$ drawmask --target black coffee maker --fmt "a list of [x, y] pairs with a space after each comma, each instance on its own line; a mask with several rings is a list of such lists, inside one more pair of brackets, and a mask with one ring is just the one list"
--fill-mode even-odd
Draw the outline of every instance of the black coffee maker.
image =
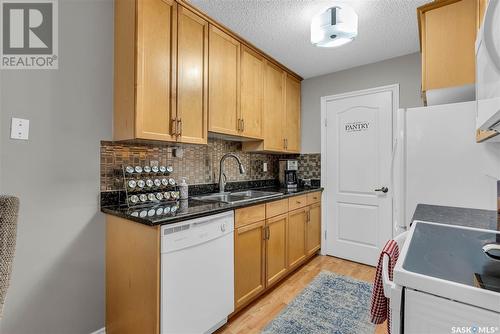
[[298, 183], [297, 173], [298, 167], [298, 161], [296, 160], [284, 159], [279, 161], [279, 176], [280, 186], [287, 189], [297, 189]]

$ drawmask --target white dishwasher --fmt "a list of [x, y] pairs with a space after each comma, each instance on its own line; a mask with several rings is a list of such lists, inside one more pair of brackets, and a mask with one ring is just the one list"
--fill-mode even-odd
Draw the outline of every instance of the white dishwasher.
[[234, 309], [234, 211], [223, 213], [164, 226], [161, 229], [161, 313], [160, 328], [162, 334], [191, 334], [212, 333], [227, 321], [227, 317]]

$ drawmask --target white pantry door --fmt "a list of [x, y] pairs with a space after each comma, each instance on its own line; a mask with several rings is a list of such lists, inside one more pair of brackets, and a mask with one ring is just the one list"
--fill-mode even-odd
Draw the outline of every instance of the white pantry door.
[[393, 114], [396, 109], [394, 95], [399, 93], [396, 85], [384, 91], [372, 90], [328, 97], [323, 100], [323, 112], [326, 119], [323, 138], [326, 179], [324, 183], [326, 190], [326, 209], [325, 213], [327, 234], [326, 247], [328, 255], [351, 260], [370, 265], [376, 265], [379, 254], [386, 241], [392, 238], [392, 200], [391, 167], [393, 132]]

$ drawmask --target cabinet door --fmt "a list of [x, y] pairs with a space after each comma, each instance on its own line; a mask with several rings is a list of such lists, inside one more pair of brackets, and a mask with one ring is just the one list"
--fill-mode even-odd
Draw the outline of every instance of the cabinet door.
[[264, 236], [265, 220], [236, 229], [234, 238], [235, 274], [235, 309], [244, 305], [265, 289], [265, 243]]
[[288, 221], [288, 264], [289, 268], [299, 265], [306, 257], [305, 242], [306, 227], [307, 215], [307, 209], [305, 208], [300, 209], [289, 212]]
[[286, 80], [286, 97], [285, 101], [286, 119], [286, 127], [285, 125], [286, 133], [285, 137], [286, 143], [286, 150], [289, 152], [300, 153], [301, 129], [300, 125], [301, 119], [300, 107], [301, 82], [291, 76], [287, 75]]
[[479, 6], [478, 0], [463, 0], [451, 3], [443, 2], [435, 2], [428, 5], [435, 5], [421, 15], [422, 53], [422, 86], [424, 91], [475, 83], [475, 44]]
[[317, 203], [309, 206], [307, 226], [306, 227], [306, 254], [310, 255], [314, 253], [320, 249], [321, 245], [321, 203]]
[[[172, 70], [175, 66], [175, 40], [177, 4], [173, 1], [165, 0], [153, 0], [149, 1], [137, 1], [137, 45], [136, 88], [136, 102], [135, 137], [143, 139], [175, 141], [175, 135], [172, 130], [172, 123], [175, 118], [175, 98], [173, 93], [175, 89], [175, 80], [172, 80]], [[121, 82], [125, 82], [125, 77], [120, 80], [116, 80], [117, 87], [115, 89], [119, 90]], [[120, 99], [131, 98], [122, 95]], [[127, 59], [122, 59], [125, 67]], [[119, 43], [126, 43], [121, 39]], [[120, 35], [119, 30], [115, 34]], [[120, 68], [119, 63], [115, 67]], [[115, 73], [118, 77], [121, 73]], [[114, 112], [119, 113], [120, 109]]]
[[234, 135], [238, 135], [239, 92], [239, 79], [240, 43], [229, 35], [210, 24], [209, 48], [209, 131], [225, 134]]
[[264, 92], [264, 116], [263, 120], [264, 134], [264, 149], [272, 151], [285, 151], [285, 144], [284, 140], [285, 136], [285, 127], [283, 126], [285, 118], [285, 79], [286, 75], [284, 71], [276, 66], [266, 61], [265, 69]]
[[241, 101], [240, 107], [241, 129], [241, 135], [246, 137], [257, 138], [262, 138], [262, 121], [263, 115], [264, 85], [264, 60], [260, 55], [245, 47], [241, 47], [241, 79], [241, 89], [240, 93]]
[[179, 6], [178, 12], [177, 81], [177, 110], [178, 130], [180, 134], [178, 138], [180, 142], [203, 144], [207, 143], [207, 132], [208, 122], [207, 117], [208, 101], [207, 102], [208, 91], [208, 22], [184, 7]]
[[288, 215], [284, 214], [267, 220], [266, 223], [266, 277], [267, 287], [278, 281], [287, 271], [287, 259], [286, 255], [287, 249], [287, 229]]

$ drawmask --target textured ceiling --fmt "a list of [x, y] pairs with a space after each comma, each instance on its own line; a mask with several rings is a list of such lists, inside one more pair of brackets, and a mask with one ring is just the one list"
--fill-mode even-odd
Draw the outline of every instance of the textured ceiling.
[[[415, 52], [419, 50], [416, 8], [431, 0], [350, 0], [346, 1], [324, 0], [191, 0], [192, 3], [210, 16], [228, 27], [279, 61], [305, 78], [312, 77]], [[358, 36], [355, 41], [338, 48], [329, 49], [313, 47], [310, 43], [310, 18], [335, 4], [347, 4], [354, 8], [359, 18]]]

